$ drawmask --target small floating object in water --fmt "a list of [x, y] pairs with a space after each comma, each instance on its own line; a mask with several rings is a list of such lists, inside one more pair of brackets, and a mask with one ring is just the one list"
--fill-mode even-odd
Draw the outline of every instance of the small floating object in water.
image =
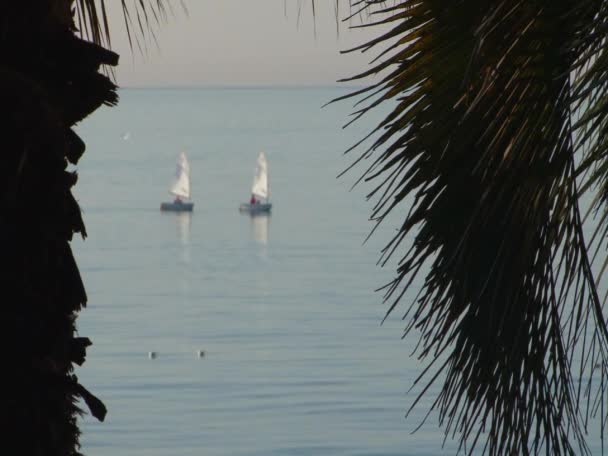
[[151, 359], [156, 359], [157, 355], [157, 352], [151, 351], [149, 352], [148, 353], [148, 358]]
[[122, 139], [126, 141], [130, 139], [130, 132], [126, 132], [122, 134]]
[[203, 358], [205, 355], [205, 351], [203, 350], [198, 350], [196, 353], [198, 358]]

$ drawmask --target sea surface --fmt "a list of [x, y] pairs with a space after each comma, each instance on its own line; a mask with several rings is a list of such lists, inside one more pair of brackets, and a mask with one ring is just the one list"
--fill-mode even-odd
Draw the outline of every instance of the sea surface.
[[[88, 307], [78, 317], [79, 333], [93, 340], [85, 365], [76, 371], [82, 383], [104, 401], [110, 411], [104, 424], [87, 415], [82, 418], [82, 452], [90, 456], [174, 456], [443, 455], [456, 453], [457, 443], [445, 439], [433, 412], [421, 427], [437, 390], [434, 386], [406, 418], [421, 387], [410, 389], [425, 365], [411, 356], [416, 337], [402, 338], [405, 323], [400, 319], [414, 295], [406, 293], [403, 305], [381, 325], [388, 306], [375, 290], [393, 279], [394, 265], [377, 266], [380, 250], [397, 227], [390, 221], [364, 243], [373, 226], [368, 220], [372, 205], [364, 196], [372, 188], [365, 183], [350, 190], [365, 166], [336, 178], [358, 155], [342, 153], [374, 127], [382, 113], [369, 116], [342, 130], [354, 108], [349, 100], [321, 108], [324, 103], [349, 91], [344, 88], [227, 89], [122, 89], [119, 107], [102, 109], [78, 127], [89, 148], [77, 167], [80, 177], [75, 191], [88, 229], [88, 239], [72, 242], [89, 297]], [[239, 204], [248, 200], [257, 154], [265, 151], [269, 164], [273, 209], [271, 217], [252, 217], [238, 213]], [[190, 159], [194, 210], [191, 215], [160, 213], [159, 203], [172, 200], [167, 192], [180, 151], [185, 151]]]

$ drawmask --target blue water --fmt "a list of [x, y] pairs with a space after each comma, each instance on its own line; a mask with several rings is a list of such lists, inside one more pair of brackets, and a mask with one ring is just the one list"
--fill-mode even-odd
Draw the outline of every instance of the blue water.
[[[83, 383], [107, 403], [109, 415], [103, 424], [86, 415], [83, 419], [82, 452], [91, 456], [282, 455], [453, 455], [457, 446], [449, 440], [445, 447], [434, 413], [417, 433], [411, 433], [422, 421], [433, 398], [434, 388], [406, 420], [405, 415], [420, 388], [408, 391], [423, 366], [410, 356], [415, 340], [401, 338], [404, 324], [399, 318], [405, 307], [381, 326], [386, 306], [375, 289], [392, 279], [393, 269], [376, 266], [380, 249], [395, 229], [389, 222], [364, 246], [363, 241], [373, 226], [367, 220], [371, 208], [365, 197], [366, 185], [348, 192], [362, 168], [340, 179], [335, 178], [354, 158], [341, 153], [372, 128], [379, 117], [370, 117], [342, 131], [352, 106], [346, 102], [319, 109], [323, 103], [344, 93], [344, 89], [322, 89], [274, 89], [123, 90], [118, 108], [100, 110], [78, 128], [89, 147], [78, 167], [80, 178], [76, 191], [90, 235], [85, 241], [75, 240], [73, 245], [89, 295], [89, 305], [78, 318], [80, 334], [93, 339], [86, 364], [76, 372]], [[158, 208], [172, 179], [177, 153], [185, 149], [190, 159], [195, 208], [192, 216], [161, 213]], [[255, 161], [259, 150], [267, 152], [274, 208], [272, 216], [253, 218], [238, 213], [238, 204], [248, 199]], [[147, 358], [150, 351], [159, 352], [156, 359]], [[197, 358], [196, 351], [205, 350], [205, 357]]]

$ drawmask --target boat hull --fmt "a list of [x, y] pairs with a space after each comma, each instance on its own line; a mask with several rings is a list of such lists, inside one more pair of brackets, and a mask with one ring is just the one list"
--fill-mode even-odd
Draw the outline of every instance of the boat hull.
[[194, 203], [190, 202], [162, 202], [160, 206], [160, 211], [181, 212], [192, 212], [193, 210]]
[[239, 211], [248, 213], [253, 214], [259, 214], [270, 213], [272, 208], [272, 203], [260, 203], [254, 204], [244, 203], [239, 206]]

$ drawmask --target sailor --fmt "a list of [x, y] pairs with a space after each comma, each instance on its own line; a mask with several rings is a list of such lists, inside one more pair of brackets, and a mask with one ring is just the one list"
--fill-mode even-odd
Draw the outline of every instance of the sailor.
[[257, 201], [254, 195], [252, 193], [251, 197], [250, 202], [251, 205], [255, 205], [257, 202]]

